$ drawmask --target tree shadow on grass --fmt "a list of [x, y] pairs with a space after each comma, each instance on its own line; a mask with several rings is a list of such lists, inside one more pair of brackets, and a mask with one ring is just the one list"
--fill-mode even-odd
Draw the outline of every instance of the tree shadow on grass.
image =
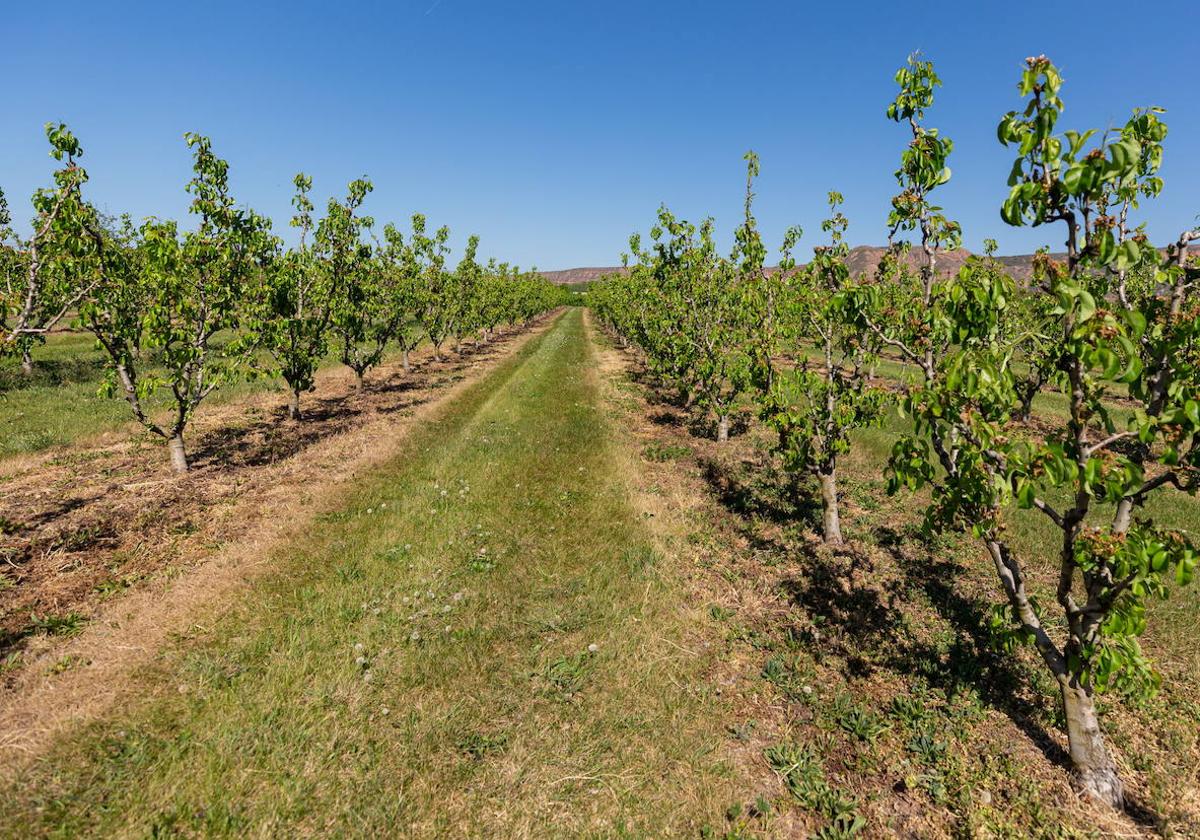
[[234, 422], [202, 434], [192, 446], [191, 459], [194, 466], [256, 467], [275, 463], [293, 456], [332, 434], [355, 426], [372, 413], [391, 414], [408, 410], [427, 402], [434, 394], [408, 399], [395, 399], [410, 393], [424, 391], [434, 392], [462, 379], [466, 368], [476, 362], [485, 361], [497, 355], [498, 345], [465, 346], [460, 354], [451, 353], [440, 361], [427, 358], [414, 363], [408, 373], [394, 372], [382, 379], [372, 380], [369, 374], [363, 391], [319, 398], [301, 395], [302, 418], [298, 421], [290, 421], [282, 401], [265, 416]]
[[631, 382], [642, 387], [647, 402], [651, 405], [665, 406], [679, 410], [685, 410], [688, 405], [687, 395], [679, 390], [665, 387], [658, 376], [643, 364], [635, 363], [628, 372], [628, 376]]
[[904, 616], [896, 604], [895, 594], [882, 587], [867, 587], [854, 583], [866, 573], [868, 564], [861, 554], [849, 549], [833, 551], [805, 551], [801, 562], [803, 574], [786, 577], [782, 582], [782, 589], [796, 606], [800, 607], [813, 619], [814, 631], [821, 636], [813, 639], [813, 651], [820, 653], [833, 652], [845, 661], [848, 674], [855, 677], [866, 677], [881, 665], [880, 654], [892, 640], [903, 632]]
[[0, 366], [0, 391], [8, 392], [37, 387], [54, 387], [97, 382], [103, 377], [104, 367], [101, 359], [84, 356], [63, 358], [39, 358], [36, 347], [33, 371], [29, 374], [24, 374], [16, 364]]
[[954, 633], [954, 638], [946, 648], [909, 636], [897, 649], [891, 665], [901, 673], [918, 673], [950, 695], [967, 690], [974, 691], [983, 703], [1007, 715], [1043, 753], [1049, 761], [1065, 769], [1070, 769], [1069, 756], [1047, 730], [1036, 707], [1031, 707], [1023, 697], [1032, 677], [1027, 667], [1013, 657], [996, 650], [989, 622], [992, 601], [966, 594], [957, 583], [965, 575], [959, 563], [924, 546], [916, 551], [903, 552], [902, 547], [905, 537], [889, 526], [881, 526], [877, 531], [877, 542], [893, 556], [905, 592], [922, 595]]
[[[1029, 702], [1028, 687], [1038, 679], [1025, 664], [995, 649], [989, 625], [990, 600], [965, 594], [958, 583], [965, 573], [959, 564], [925, 545], [912, 551], [912, 536], [883, 525], [875, 532], [875, 542], [895, 560], [896, 577], [880, 576], [867, 556], [851, 547], [838, 551], [807, 551], [799, 558], [801, 573], [786, 578], [782, 586], [794, 603], [807, 611], [823, 634], [819, 644], [843, 657], [849, 676], [866, 676], [879, 667], [904, 680], [916, 676], [949, 697], [965, 693], [976, 695], [980, 703], [1007, 716], [1051, 763], [1066, 773], [1072, 772], [1069, 755], [1045, 723], [1045, 710]], [[912, 623], [900, 605], [925, 600], [946, 623], [952, 637], [947, 643], [921, 637], [910, 629]], [[1141, 826], [1161, 826], [1162, 817], [1136, 798], [1128, 796], [1126, 813]], [[864, 577], [878, 579], [878, 584], [863, 586]]]
[[[793, 546], [776, 541], [773, 550], [789, 553], [800, 568], [781, 583], [790, 600], [809, 615], [822, 636], [814, 646], [843, 658], [848, 676], [865, 677], [880, 668], [903, 680], [917, 676], [949, 697], [965, 693], [977, 696], [981, 704], [1005, 714], [1043, 753], [1051, 763], [1070, 771], [1069, 755], [1047, 729], [1040, 708], [1029, 703], [1026, 689], [1032, 679], [1027, 667], [994, 649], [988, 623], [991, 602], [965, 593], [957, 583], [964, 575], [958, 563], [925, 546], [913, 551], [912, 536], [883, 525], [875, 533], [875, 542], [892, 556], [891, 569], [880, 568], [870, 554], [851, 544], [835, 551], [808, 545]], [[945, 623], [950, 636], [916, 632], [917, 625], [928, 631], [928, 624], [905, 609], [906, 604], [927, 602]]]
[[744, 519], [755, 519], [781, 525], [798, 525], [815, 531], [820, 526], [822, 514], [821, 505], [805, 477], [782, 469], [769, 456], [727, 461], [712, 457], [700, 456], [699, 461], [703, 477], [718, 500], [727, 510]]
[[[990, 599], [965, 594], [956, 582], [962, 579], [964, 572], [958, 563], [930, 550], [903, 553], [904, 536], [886, 525], [877, 530], [877, 542], [891, 553], [902, 576], [903, 585], [911, 592], [920, 592], [954, 631], [955, 639], [947, 651], [911, 638], [900, 648], [892, 664], [901, 673], [918, 673], [949, 694], [968, 688], [975, 691], [983, 703], [1005, 714], [1043, 754], [1047, 760], [1067, 773], [1072, 771], [1070, 756], [1043, 722], [1044, 712], [1024, 699], [1031, 683], [1036, 687], [1038, 677], [1025, 665], [995, 648], [989, 622]], [[1127, 794], [1126, 814], [1138, 824], [1149, 827], [1161, 827], [1163, 817], [1131, 794]]]

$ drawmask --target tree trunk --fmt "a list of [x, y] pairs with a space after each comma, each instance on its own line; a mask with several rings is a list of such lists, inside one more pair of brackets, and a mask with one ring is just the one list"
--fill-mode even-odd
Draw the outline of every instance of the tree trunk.
[[1133, 509], [1133, 499], [1124, 496], [1118, 504], [1113, 519], [1112, 532], [1117, 535], [1123, 535], [1127, 533], [1131, 524], [1131, 520]]
[[1032, 418], [1032, 413], [1033, 395], [1020, 398], [1020, 403], [1018, 409], [1014, 414], [1014, 418], [1018, 423], [1026, 424], [1030, 422]]
[[728, 441], [729, 437], [729, 428], [730, 426], [728, 414], [721, 414], [718, 419], [717, 441], [723, 443]]
[[289, 420], [301, 420], [300, 405], [300, 391], [297, 389], [293, 389], [289, 392], [288, 411]]
[[33, 361], [30, 350], [28, 346], [22, 346], [22, 356], [21, 367], [22, 373], [26, 376], [31, 376], [33, 373]]
[[355, 392], [361, 394], [364, 389], [364, 372], [359, 370], [354, 370], [355, 378]]
[[843, 541], [840, 529], [840, 521], [836, 477], [836, 470], [831, 470], [829, 473], [818, 473], [823, 510], [823, 539], [826, 544], [835, 545], [841, 545]]
[[1124, 805], [1123, 784], [1105, 744], [1094, 706], [1094, 699], [1084, 688], [1072, 685], [1067, 678], [1061, 677], [1060, 682], [1068, 733], [1068, 745], [1076, 782], [1082, 792], [1091, 798], [1116, 809], [1122, 809]]
[[409, 350], [405, 348], [402, 352], [402, 362], [405, 373], [411, 372]]
[[189, 469], [182, 432], [176, 432], [169, 440], [168, 444], [171, 463], [172, 467], [176, 473], [182, 474], [186, 474]]

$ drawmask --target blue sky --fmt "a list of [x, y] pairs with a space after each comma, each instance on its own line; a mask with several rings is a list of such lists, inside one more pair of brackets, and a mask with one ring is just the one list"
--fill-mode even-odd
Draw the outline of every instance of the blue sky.
[[648, 227], [660, 202], [689, 219], [713, 214], [726, 235], [739, 218], [745, 150], [754, 148], [764, 163], [756, 212], [773, 248], [787, 225], [801, 224], [815, 245], [827, 189], [844, 192], [853, 243], [880, 243], [904, 131], [883, 117], [895, 69], [914, 48], [933, 58], [945, 83], [929, 121], [955, 140], [954, 181], [942, 190], [943, 205], [963, 223], [968, 248], [994, 236], [1007, 254], [1061, 242], [1060, 230], [1010, 230], [997, 217], [1011, 156], [994, 139], [1000, 115], [1020, 105], [1014, 86], [1023, 57], [1044, 52], [1060, 65], [1066, 78], [1064, 127], [1119, 126], [1137, 104], [1167, 107], [1166, 192], [1142, 213], [1155, 240], [1165, 242], [1200, 214], [1199, 25], [1182, 3], [1154, 3], [1141, 18], [1129, 3], [1087, 2], [1067, 16], [1013, 3], [576, 2], [447, 0], [323, 3], [83, 3], [67, 1], [50, 4], [21, 3], [0, 12], [0, 79], [4, 80], [0, 182], [19, 220], [28, 218], [28, 194], [51, 173], [41, 126], [48, 120], [66, 120], [84, 143], [90, 198], [110, 212], [179, 217], [186, 213], [189, 155], [180, 136], [189, 129], [209, 134], [218, 153], [230, 160], [235, 195], [286, 229], [293, 173], [312, 174], [320, 201], [364, 173], [377, 185], [366, 206], [379, 220], [405, 221], [414, 209], [451, 226], [457, 246], [470, 231], [482, 235], [481, 253], [547, 269], [615, 263], [631, 230]]

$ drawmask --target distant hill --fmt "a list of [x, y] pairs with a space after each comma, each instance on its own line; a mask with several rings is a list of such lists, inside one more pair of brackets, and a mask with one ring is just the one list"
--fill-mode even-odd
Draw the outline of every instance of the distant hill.
[[[578, 287], [594, 281], [607, 274], [626, 271], [618, 266], [604, 267], [581, 267], [555, 271], [542, 271], [542, 275], [554, 283]], [[858, 246], [851, 249], [847, 262], [853, 276], [873, 274], [886, 250], [880, 246]], [[1017, 281], [1026, 282], [1032, 273], [1032, 254], [997, 257]], [[940, 254], [938, 260], [939, 273], [950, 274], [958, 271], [972, 252], [964, 248]], [[907, 259], [914, 267], [920, 264], [921, 258], [919, 250], [912, 250]], [[1063, 259], [1066, 255], [1054, 254], [1056, 258]]]
[[602, 276], [616, 272], [622, 272], [627, 271], [620, 267], [581, 267], [554, 271], [541, 271], [542, 276], [556, 284], [563, 285], [575, 285], [593, 282]]

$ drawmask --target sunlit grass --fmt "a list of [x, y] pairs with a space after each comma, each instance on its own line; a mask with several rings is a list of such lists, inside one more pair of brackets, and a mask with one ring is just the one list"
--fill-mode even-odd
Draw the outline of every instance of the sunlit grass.
[[[16, 359], [0, 359], [0, 458], [17, 454], [30, 453], [71, 444], [112, 431], [136, 432], [140, 428], [133, 419], [130, 407], [119, 395], [111, 398], [100, 394], [105, 368], [105, 357], [89, 333], [56, 333], [34, 349], [35, 368], [32, 376], [23, 374]], [[253, 378], [242, 377], [225, 382], [201, 405], [200, 414], [208, 406], [234, 403], [251, 394], [265, 392], [285, 393], [285, 386], [279, 378], [261, 375]], [[148, 403], [152, 413], [164, 417], [171, 406], [169, 390], [163, 389]], [[336, 354], [330, 353], [321, 363], [322, 370], [341, 366]]]
[[599, 409], [592, 354], [577, 310], [470, 391], [412, 440], [401, 459], [363, 481], [340, 508], [322, 514], [314, 527], [279, 558], [280, 572], [205, 625], [205, 640], [172, 650], [144, 687], [155, 699], [64, 741], [0, 796], [0, 834], [274, 836], [308, 835], [498, 837], [541, 835], [551, 822], [562, 836], [629, 833], [639, 836], [694, 836], [731, 801], [729, 772], [719, 760], [711, 700], [698, 687], [704, 660], [682, 654], [690, 622], [673, 570], [664, 567], [629, 497], [620, 446]]

